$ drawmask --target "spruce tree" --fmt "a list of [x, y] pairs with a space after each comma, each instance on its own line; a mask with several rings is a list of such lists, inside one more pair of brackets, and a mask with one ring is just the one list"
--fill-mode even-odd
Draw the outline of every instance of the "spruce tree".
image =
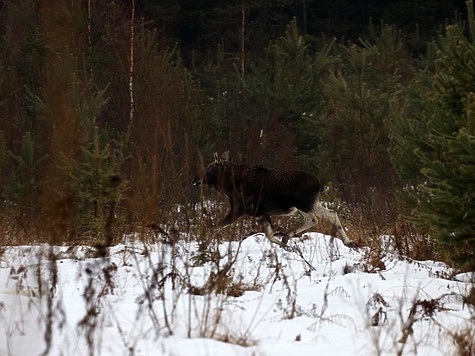
[[471, 268], [475, 268], [475, 80], [475, 45], [465, 38], [460, 27], [453, 25], [448, 27], [445, 36], [440, 40], [433, 73], [429, 77], [421, 75], [417, 83], [415, 95], [410, 106], [411, 115], [400, 118], [392, 123], [393, 154], [395, 165], [401, 177], [406, 182], [406, 202], [410, 209], [410, 217], [417, 226], [425, 231], [438, 242], [438, 246], [450, 254], [454, 260]]
[[[326, 103], [318, 118], [321, 128], [322, 141], [320, 153], [318, 157], [319, 165], [327, 177], [341, 190], [344, 200], [351, 203], [368, 204], [379, 211], [378, 223], [382, 223], [383, 217], [380, 209], [393, 194], [398, 181], [389, 158], [388, 148], [389, 144], [388, 131], [385, 122], [390, 121], [399, 110], [406, 84], [412, 75], [409, 69], [412, 61], [408, 54], [405, 37], [393, 26], [383, 26], [365, 39], [360, 39], [360, 44], [339, 45], [340, 54], [339, 62], [323, 81], [322, 88]], [[391, 107], [391, 103], [398, 103], [396, 108]]]
[[[72, 176], [72, 180], [80, 202], [78, 211], [80, 223], [83, 232], [88, 233], [100, 240], [104, 237], [104, 241], [107, 246], [111, 244], [113, 239], [112, 230], [115, 214], [116, 205], [122, 200], [126, 182], [123, 182], [118, 174], [118, 167], [110, 145], [101, 138], [98, 127], [96, 125], [92, 140], [89, 144], [82, 147], [82, 159], [80, 163], [73, 162], [74, 168]], [[107, 134], [105, 139], [108, 140]]]
[[[300, 33], [296, 19], [289, 23], [284, 34], [271, 43], [265, 51], [265, 56], [262, 60], [252, 64], [247, 77], [243, 84], [243, 104], [241, 110], [254, 122], [258, 125], [268, 140], [263, 155], [275, 150], [281, 158], [291, 151], [292, 156], [297, 158], [299, 165], [304, 166], [309, 170], [319, 174], [315, 157], [318, 157], [321, 141], [321, 128], [317, 119], [324, 105], [321, 86], [321, 80], [338, 60], [333, 53], [335, 41], [328, 43], [313, 43], [311, 38]], [[284, 160], [277, 164], [286, 164]]]

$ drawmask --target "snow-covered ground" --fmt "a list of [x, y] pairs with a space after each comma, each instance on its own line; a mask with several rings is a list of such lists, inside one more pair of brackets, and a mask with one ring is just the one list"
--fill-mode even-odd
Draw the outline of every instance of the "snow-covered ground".
[[108, 257], [98, 257], [91, 247], [61, 247], [37, 246], [5, 247], [0, 255], [0, 355], [228, 355], [396, 355], [452, 355], [457, 353], [455, 334], [473, 334], [475, 315], [474, 306], [463, 302], [471, 287], [468, 274], [455, 276], [452, 270], [442, 263], [431, 261], [409, 261], [388, 253], [376, 262], [367, 249], [348, 249], [338, 240], [311, 232], [301, 241], [291, 240], [297, 250], [289, 251], [273, 246], [260, 234], [250, 236], [242, 242], [226, 242], [203, 249], [195, 242], [180, 241], [174, 245], [129, 242], [110, 248]]

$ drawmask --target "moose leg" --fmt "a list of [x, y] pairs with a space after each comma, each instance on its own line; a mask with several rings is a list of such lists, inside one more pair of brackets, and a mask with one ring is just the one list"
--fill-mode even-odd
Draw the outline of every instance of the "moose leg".
[[244, 215], [244, 211], [243, 207], [239, 204], [234, 203], [233, 201], [230, 201], [230, 208], [226, 216], [219, 223], [219, 227], [223, 227], [231, 224], [237, 220], [240, 217]]
[[321, 203], [317, 201], [312, 210], [313, 214], [317, 217], [326, 220], [331, 223], [336, 230], [337, 230], [338, 234], [345, 245], [349, 247], [353, 246], [353, 242], [348, 238], [341, 224], [338, 216], [336, 212], [332, 210], [328, 209], [321, 205]]
[[219, 226], [222, 227], [229, 225], [235, 221], [236, 221], [239, 216], [232, 208], [225, 217], [224, 219], [219, 222]]
[[272, 226], [270, 216], [266, 215], [261, 215], [258, 220], [264, 231], [266, 238], [270, 241], [282, 247], [286, 247], [286, 244], [280, 241], [274, 236], [274, 232]]
[[294, 230], [291, 230], [288, 234], [290, 237], [295, 236], [315, 225], [316, 225], [317, 221], [318, 221], [316, 216], [312, 213], [308, 213], [301, 211], [300, 212], [304, 219], [303, 225]]

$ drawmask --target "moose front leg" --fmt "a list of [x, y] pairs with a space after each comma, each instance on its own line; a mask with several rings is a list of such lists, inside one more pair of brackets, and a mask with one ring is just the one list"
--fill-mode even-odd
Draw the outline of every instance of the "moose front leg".
[[271, 220], [269, 215], [263, 215], [258, 218], [259, 222], [264, 231], [266, 238], [270, 241], [284, 248], [288, 248], [287, 247], [286, 243], [280, 241], [274, 236], [274, 232], [272, 227]]
[[223, 227], [231, 224], [235, 221], [236, 221], [238, 217], [233, 210], [230, 210], [226, 216], [226, 217], [221, 220], [218, 225], [219, 227]]
[[222, 227], [232, 224], [234, 222], [240, 217], [244, 215], [244, 209], [239, 205], [231, 202], [230, 205], [230, 209], [224, 219], [220, 221], [219, 226]]

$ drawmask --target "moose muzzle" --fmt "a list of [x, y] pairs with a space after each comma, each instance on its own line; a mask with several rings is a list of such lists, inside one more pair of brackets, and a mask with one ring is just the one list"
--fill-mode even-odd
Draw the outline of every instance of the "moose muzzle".
[[197, 186], [201, 185], [203, 183], [203, 179], [201, 177], [197, 176], [193, 179], [192, 184], [192, 185]]

